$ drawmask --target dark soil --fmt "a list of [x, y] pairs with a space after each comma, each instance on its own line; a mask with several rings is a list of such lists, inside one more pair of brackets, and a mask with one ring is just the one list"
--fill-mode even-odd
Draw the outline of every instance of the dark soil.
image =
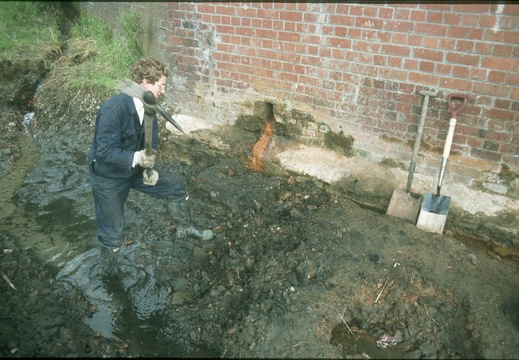
[[[94, 302], [93, 290], [79, 281], [96, 283], [98, 274], [74, 279], [72, 268], [97, 259], [93, 210], [85, 159], [93, 131], [93, 122], [98, 106], [104, 101], [93, 93], [69, 94], [59, 85], [60, 71], [69, 71], [74, 62], [64, 54], [50, 71], [29, 60], [3, 60], [2, 77], [22, 64], [30, 69], [26, 82], [11, 85], [14, 98], [2, 104], [0, 146], [2, 202], [0, 233], [0, 298], [2, 305], [0, 328], [0, 356], [179, 356], [351, 358], [519, 358], [519, 292], [516, 263], [488, 255], [448, 237], [424, 232], [404, 221], [362, 208], [326, 183], [281, 170], [260, 173], [249, 168], [246, 159], [261, 133], [237, 126], [179, 136], [168, 134], [163, 125], [160, 152], [162, 165], [184, 179], [192, 199], [195, 223], [213, 228], [218, 235], [210, 242], [176, 239], [173, 219], [169, 218], [164, 204], [136, 193], [131, 195], [127, 207], [126, 244], [118, 258], [119, 274], [98, 284], [115, 298], [129, 303], [116, 312], [118, 336], [111, 337], [96, 329], [92, 322], [102, 315], [102, 304]], [[163, 304], [153, 303], [159, 296], [143, 300], [131, 280], [150, 287], [167, 299]], [[158, 332], [138, 324], [146, 304], [152, 308]], [[46, 79], [34, 98], [20, 89], [26, 86], [34, 91], [45, 75]], [[69, 44], [68, 54], [89, 51], [78, 44]], [[23, 115], [35, 108], [35, 118], [23, 126]], [[176, 349], [161, 344], [174, 337]]]

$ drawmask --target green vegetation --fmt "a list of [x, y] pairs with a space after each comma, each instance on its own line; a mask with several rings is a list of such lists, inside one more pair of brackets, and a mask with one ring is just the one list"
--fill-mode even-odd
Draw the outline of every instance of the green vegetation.
[[128, 77], [130, 68], [143, 53], [137, 42], [142, 38], [144, 32], [139, 21], [140, 17], [134, 12], [128, 12], [111, 24], [112, 28], [106, 25], [100, 20], [85, 13], [80, 16], [70, 28], [66, 44], [58, 26], [63, 22], [58, 2], [9, 1], [0, 3], [0, 50], [3, 58], [19, 54], [25, 56], [30, 53], [33, 57], [44, 57], [51, 53], [58, 54], [61, 48], [62, 56], [52, 67], [59, 66], [63, 75], [60, 85], [64, 88], [75, 92], [94, 89], [99, 94], [108, 94], [114, 91], [115, 84], [122, 79]]
[[142, 31], [136, 13], [127, 13], [120, 20], [121, 33], [109, 28], [100, 20], [85, 13], [70, 30], [70, 51], [75, 53], [74, 58], [76, 62], [74, 71], [66, 79], [67, 84], [71, 89], [90, 88], [100, 91], [113, 89], [118, 81], [129, 76], [129, 69], [141, 56], [136, 40]]
[[3, 1], [0, 5], [0, 49], [3, 57], [6, 57], [22, 53], [46, 53], [48, 49], [59, 47], [60, 39], [60, 35], [58, 17], [59, 11], [57, 3], [34, 2], [30, 1]]

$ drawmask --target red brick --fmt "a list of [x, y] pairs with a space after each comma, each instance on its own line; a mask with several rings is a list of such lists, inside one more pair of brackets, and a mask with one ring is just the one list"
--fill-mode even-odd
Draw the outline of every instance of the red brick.
[[345, 50], [335, 49], [336, 48], [332, 49], [332, 58], [335, 59], [341, 59], [341, 60], [345, 58]]
[[378, 16], [381, 18], [387, 19], [391, 19], [393, 16], [395, 10], [391, 8], [387, 8], [381, 7], [378, 10]]
[[406, 45], [407, 43], [407, 36], [406, 34], [398, 33], [392, 33], [392, 41], [390, 41], [394, 44], [402, 45]]
[[331, 24], [335, 24], [347, 26], [354, 26], [355, 20], [354, 16], [350, 16], [345, 14], [331, 14], [329, 18], [330, 19], [329, 23]]
[[279, 13], [278, 11], [273, 9], [268, 9], [260, 8], [258, 9], [257, 10], [257, 16], [258, 18], [267, 19], [278, 19], [278, 15]]
[[422, 10], [412, 10], [410, 16], [410, 20], [413, 21], [418, 22], [422, 22], [426, 20], [426, 11]]
[[467, 145], [471, 146], [473, 148], [481, 148], [483, 145], [484, 141], [476, 137], [467, 137]]
[[385, 24], [385, 29], [389, 31], [406, 32], [410, 32], [414, 30], [415, 23], [410, 21], [389, 20], [387, 20]]
[[510, 88], [511, 87], [502, 85], [496, 84], [477, 82], [474, 82], [474, 93], [501, 97], [506, 97], [510, 95], [509, 92]]
[[436, 75], [422, 74], [424, 73], [414, 72], [410, 72], [409, 75], [409, 81], [415, 83], [433, 86], [438, 86], [438, 79]]
[[495, 103], [495, 107], [501, 109], [507, 110], [511, 108], [511, 103], [513, 103], [509, 100], [500, 99], [496, 99]]
[[[257, 17], [257, 9], [252, 7], [242, 8], [244, 7], [239, 7], [237, 8], [236, 9], [236, 15], [240, 17], [244, 17], [255, 18]], [[214, 12], [215, 11], [211, 12], [214, 13]]]
[[446, 60], [451, 63], [456, 64], [460, 64], [472, 66], [479, 66], [480, 62], [480, 57], [475, 55], [471, 55], [457, 52], [448, 52], [446, 55]]
[[479, 54], [486, 55], [491, 55], [493, 51], [493, 44], [491, 43], [477, 42], [475, 45], [475, 52]]
[[503, 9], [502, 14], [509, 15], [519, 16], [519, 6], [516, 4], [505, 4]]
[[383, 44], [381, 50], [384, 54], [391, 56], [391, 55], [408, 57], [410, 54], [410, 50], [408, 47], [395, 45]]
[[469, 39], [478, 40], [482, 40], [484, 30], [480, 28], [464, 26], [450, 26], [446, 36], [453, 38], [457, 38], [466, 40]]
[[480, 24], [478, 24], [482, 27], [493, 28], [498, 22], [500, 20], [498, 16], [496, 15], [481, 15], [480, 20]]
[[415, 26], [415, 32], [418, 33], [423, 34], [427, 34], [441, 36], [446, 36], [448, 27], [444, 25], [440, 25], [428, 23], [417, 23]]
[[260, 39], [261, 43], [261, 48], [264, 49], [273, 49], [273, 40], [269, 39]]
[[459, 78], [467, 78], [469, 75], [469, 68], [465, 66], [453, 66], [452, 69], [452, 75]]
[[472, 53], [474, 49], [474, 45], [475, 45], [474, 41], [464, 40], [459, 40], [457, 41], [456, 42], [456, 50], [459, 51], [470, 53]]
[[470, 14], [463, 14], [461, 17], [461, 25], [470, 26], [471, 26], [475, 27], [480, 25], [480, 15]]
[[351, 46], [351, 40], [342, 38], [328, 38], [328, 45], [333, 47], [349, 49]]
[[481, 66], [488, 68], [507, 71], [517, 71], [518, 67], [518, 60], [508, 59], [489, 57], [483, 57], [481, 62]]
[[440, 38], [439, 41], [439, 48], [442, 49], [451, 50], [455, 48], [456, 44], [456, 40], [447, 38]]
[[488, 125], [490, 129], [499, 130], [504, 130], [505, 120], [512, 120], [514, 116], [514, 112], [509, 111], [501, 109], [483, 109], [483, 115], [488, 118], [495, 119], [490, 121], [489, 121]]
[[303, 14], [299, 12], [291, 11], [280, 11], [279, 14], [279, 19], [281, 20], [285, 20], [299, 22], [303, 20]]
[[429, 60], [434, 61], [443, 61], [444, 53], [441, 51], [426, 49], [415, 49], [414, 52], [414, 57], [417, 58]]
[[435, 69], [435, 65], [433, 62], [421, 61], [419, 66], [419, 70], [421, 71], [433, 73]]
[[509, 31], [499, 30], [495, 31], [488, 29], [487, 29], [484, 34], [484, 40], [486, 40], [496, 42], [503, 42], [513, 44], [518, 44], [519, 42], [519, 32], [515, 31]]
[[418, 35], [409, 34], [407, 40], [407, 44], [410, 46], [421, 46], [422, 40], [422, 36]]
[[410, 16], [410, 10], [408, 9], [398, 9], [398, 7], [395, 11], [393, 18], [395, 19], [402, 20], [409, 20]]
[[516, 87], [519, 87], [519, 74], [517, 73], [507, 73], [506, 76], [506, 84], [509, 84]]
[[505, 29], [516, 30], [519, 26], [519, 16], [515, 16], [511, 17], [501, 17], [499, 23], [500, 28]]
[[387, 65], [394, 68], [400, 68], [402, 65], [402, 58], [398, 57], [389, 56], [388, 58], [387, 56]]
[[477, 4], [454, 4], [453, 7], [453, 11], [456, 12], [479, 13], [486, 13], [490, 11], [490, 4], [479, 4], [475, 3]]
[[496, 44], [494, 47], [494, 51], [493, 55], [496, 56], [506, 57], [511, 58], [513, 54], [514, 49], [516, 49], [518, 45], [512, 46], [513, 45]]
[[444, 21], [443, 19], [444, 24], [457, 25], [459, 25], [461, 17], [460, 14], [447, 12], [447, 13], [444, 14]]
[[441, 23], [445, 22], [443, 20], [444, 14], [443, 12], [435, 11], [428, 11], [426, 15], [426, 20], [427, 22], [436, 23]]
[[373, 54], [373, 63], [376, 65], [381, 66], [385, 66], [386, 64], [386, 57], [382, 55]]
[[506, 77], [507, 73], [502, 71], [491, 70], [488, 72], [488, 76], [487, 80], [492, 82], [503, 83], [505, 82]]
[[409, 70], [417, 70], [419, 65], [419, 61], [414, 59], [404, 59], [404, 69]]
[[446, 88], [456, 90], [463, 92], [472, 92], [474, 86], [472, 81], [461, 79], [445, 77], [440, 77], [439, 86], [443, 88]]
[[348, 31], [348, 37], [352, 39], [356, 39], [361, 38], [361, 29], [353, 28], [349, 28]]
[[214, 14], [215, 12], [215, 5], [213, 5], [206, 3], [202, 3], [197, 5], [197, 12], [200, 13], [207, 13]]
[[443, 63], [437, 63], [436, 68], [436, 70], [437, 74], [446, 75], [450, 75], [452, 72], [452, 65]]
[[478, 67], [474, 68], [470, 68], [468, 76], [472, 79], [475, 79], [483, 81], [486, 81], [487, 79], [487, 71]]
[[437, 49], [439, 47], [439, 43], [440, 39], [436, 37], [424, 37], [423, 40], [423, 46], [425, 47]]
[[258, 29], [256, 29], [256, 36], [260, 38], [264, 38], [271, 39], [276, 38], [276, 32], [271, 30], [264, 30], [260, 28]]

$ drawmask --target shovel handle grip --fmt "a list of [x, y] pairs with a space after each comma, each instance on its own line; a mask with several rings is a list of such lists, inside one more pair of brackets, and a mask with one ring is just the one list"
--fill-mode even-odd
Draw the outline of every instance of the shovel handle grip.
[[[450, 94], [448, 97], [448, 102], [451, 115], [452, 118], [456, 118], [457, 114], [466, 106], [467, 100], [467, 96], [462, 94]], [[452, 99], [459, 99], [463, 100], [463, 104], [459, 107], [456, 109], [453, 108], [453, 104]]]

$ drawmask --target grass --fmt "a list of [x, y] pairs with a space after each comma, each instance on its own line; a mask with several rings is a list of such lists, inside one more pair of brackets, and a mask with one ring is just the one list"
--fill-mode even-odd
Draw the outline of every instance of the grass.
[[21, 53], [30, 54], [40, 52], [45, 52], [41, 49], [55, 48], [59, 46], [60, 42], [60, 33], [58, 24], [58, 7], [57, 3], [34, 2], [30, 1], [2, 1], [0, 4], [0, 50], [3, 57], [13, 56]]
[[60, 13], [59, 4], [55, 2], [9, 1], [0, 3], [0, 56], [4, 58], [12, 56], [34, 54], [41, 56], [47, 54], [49, 48], [58, 49], [63, 48], [62, 58], [51, 66], [63, 66], [61, 86], [72, 91], [93, 90], [101, 94], [109, 94], [114, 92], [114, 88], [117, 82], [129, 76], [130, 69], [141, 56], [138, 40], [142, 37], [143, 30], [140, 24], [138, 15], [133, 12], [129, 12], [117, 19], [113, 29], [104, 24], [101, 20], [84, 13], [70, 29], [66, 48], [59, 27], [60, 21]]
[[[80, 53], [85, 60], [75, 66], [65, 79], [66, 85], [73, 90], [83, 88], [97, 89], [97, 91], [113, 90], [117, 82], [128, 77], [131, 67], [141, 57], [136, 40], [141, 29], [134, 17], [134, 13], [128, 13], [119, 20], [123, 32], [118, 32], [109, 28], [100, 20], [87, 14], [83, 14], [78, 22], [71, 28], [69, 46], [76, 54]], [[129, 23], [136, 24], [129, 27]]]

